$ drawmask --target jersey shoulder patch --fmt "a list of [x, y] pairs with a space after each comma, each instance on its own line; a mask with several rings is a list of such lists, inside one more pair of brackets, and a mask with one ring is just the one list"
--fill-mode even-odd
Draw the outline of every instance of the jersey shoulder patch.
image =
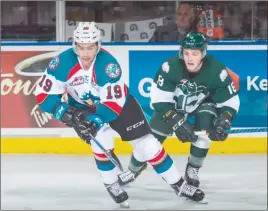
[[78, 62], [78, 60], [76, 54], [74, 53], [72, 48], [71, 48], [64, 51], [57, 56], [52, 59], [48, 64], [47, 69], [47, 73], [52, 75], [56, 77], [58, 80], [63, 81], [67, 81], [67, 78], [70, 71]]
[[226, 69], [222, 69], [219, 75], [221, 81], [224, 82], [228, 76], [227, 70]]
[[54, 57], [50, 62], [49, 61], [48, 67], [51, 71], [56, 70], [58, 67], [60, 63], [60, 59], [59, 56]]
[[118, 64], [116, 63], [110, 62], [112, 63], [108, 63], [105, 68], [105, 72], [108, 77], [112, 79], [118, 78], [121, 74], [121, 70]]
[[117, 81], [121, 78], [122, 72], [121, 68], [118, 62], [115, 57], [114, 57], [109, 53], [105, 51], [101, 50], [98, 54], [96, 59], [95, 66], [95, 70], [97, 82], [99, 86], [102, 86], [109, 82], [112, 83], [116, 82]]
[[163, 72], [168, 73], [173, 69], [174, 69], [174, 67], [178, 61], [176, 60], [179, 60], [175, 57], [171, 57], [162, 63], [160, 68]]
[[163, 63], [161, 67], [163, 72], [164, 72], [168, 73], [170, 69], [170, 66], [168, 62], [167, 61]]

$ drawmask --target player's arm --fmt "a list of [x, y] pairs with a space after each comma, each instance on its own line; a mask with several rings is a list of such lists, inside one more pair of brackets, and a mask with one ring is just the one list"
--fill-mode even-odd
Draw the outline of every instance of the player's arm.
[[175, 102], [173, 98], [174, 98], [174, 92], [176, 88], [176, 83], [175, 79], [171, 76], [174, 75], [173, 70], [170, 65], [169, 62], [164, 62], [159, 69], [155, 77], [151, 88], [150, 95], [152, 105], [155, 111], [163, 115], [168, 111], [171, 110], [175, 111]]
[[[60, 65], [56, 67], [55, 61], [60, 58], [56, 58], [49, 63], [51, 64], [47, 67], [46, 71], [40, 79], [36, 89], [36, 99], [39, 106], [42, 111], [52, 114], [55, 119], [57, 119], [66, 125], [74, 128], [79, 136], [84, 140], [91, 140], [88, 136], [88, 132], [91, 131], [92, 135], [96, 133], [99, 127], [103, 124], [101, 120], [93, 122], [89, 121], [84, 121], [86, 117], [91, 115], [90, 110], [86, 110], [74, 107], [65, 102], [62, 102], [62, 96], [65, 92], [65, 78], [62, 72], [64, 71]], [[54, 66], [50, 65], [54, 64]]]
[[227, 68], [221, 70], [219, 74], [216, 75], [215, 79], [213, 79], [214, 83], [213, 84], [213, 88], [212, 99], [220, 110], [220, 113], [228, 112], [234, 117], [238, 112], [240, 104], [239, 95], [238, 97], [239, 85], [239, 76], [237, 75]]
[[95, 115], [100, 117], [104, 122], [108, 123], [114, 120], [119, 116], [126, 101], [128, 96], [128, 88], [124, 81], [121, 78], [122, 71], [120, 66], [116, 60], [113, 60], [113, 61], [106, 65], [105, 67], [105, 71], [106, 75], [99, 81], [100, 91], [100, 102], [96, 107], [96, 111]]
[[185, 121], [184, 114], [176, 111], [175, 107], [174, 94], [176, 87], [177, 81], [179, 77], [179, 71], [171, 68], [169, 62], [164, 62], [158, 72], [155, 78], [150, 92], [151, 100], [154, 110], [159, 113], [167, 124], [174, 132], [179, 139], [184, 142], [196, 142], [197, 138], [192, 127]]
[[[59, 119], [60, 117], [68, 107], [69, 106], [66, 102], [61, 102], [62, 96], [64, 94], [65, 90], [65, 83], [57, 78], [56, 71], [59, 71], [57, 70], [52, 70], [48, 67], [43, 75], [42, 75], [36, 88], [36, 99], [39, 106], [42, 111], [52, 114], [54, 118]], [[56, 108], [60, 105], [65, 109], [60, 109], [60, 111], [56, 111], [60, 108]]]
[[219, 74], [218, 73], [213, 81], [213, 90], [212, 99], [216, 104], [217, 108], [219, 108], [219, 114], [215, 119], [213, 123], [215, 129], [209, 134], [210, 140], [221, 141], [225, 140], [229, 135], [223, 131], [231, 128], [232, 121], [239, 111], [240, 101], [238, 94], [239, 88], [239, 76], [237, 75], [227, 68], [221, 70]]

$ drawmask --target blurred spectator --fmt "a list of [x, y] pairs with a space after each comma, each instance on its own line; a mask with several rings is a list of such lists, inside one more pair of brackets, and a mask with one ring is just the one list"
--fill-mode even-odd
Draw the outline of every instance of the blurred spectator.
[[209, 9], [205, 9], [199, 16], [198, 20], [197, 29], [198, 31], [203, 33], [204, 34], [208, 37], [208, 40], [214, 40], [223, 39], [224, 37], [224, 30], [223, 17], [220, 13], [215, 10], [211, 8]]
[[253, 38], [256, 39], [262, 39], [267, 40], [267, 24], [268, 14], [267, 10], [268, 6], [268, 2], [266, 1], [262, 1], [264, 2], [254, 2], [253, 17]]
[[[248, 1], [243, 2], [239, 1], [182, 1], [174, 14], [176, 1], [66, 1], [65, 25], [66, 39], [57, 41], [68, 41], [72, 37], [72, 33], [77, 21], [94, 21], [102, 24], [103, 33], [105, 42], [121, 41], [136, 42], [151, 42], [180, 41], [188, 31], [201, 31], [209, 36], [213, 40], [226, 39], [239, 40], [243, 39], [254, 40], [262, 39], [267, 40], [267, 1]], [[56, 31], [60, 31], [60, 27], [56, 28], [56, 5], [55, 1], [38, 1], [1, 1], [1, 39], [5, 41], [9, 40], [16, 41], [24, 41], [28, 40], [41, 41], [56, 41]], [[129, 35], [129, 39], [125, 39], [125, 34]], [[138, 26], [129, 28], [134, 25]]]
[[252, 14], [251, 2], [228, 2], [225, 4], [223, 4], [222, 9], [223, 14], [224, 18], [225, 32], [225, 38], [238, 39], [250, 39], [252, 34], [252, 24], [251, 20], [252, 18], [251, 12]]
[[56, 41], [56, 3], [52, 1], [2, 1], [1, 4], [1, 40], [8, 41]]
[[176, 23], [169, 24], [164, 26], [161, 26], [157, 27], [153, 35], [149, 41], [150, 42], [166, 42], [181, 41], [189, 31], [196, 31], [196, 20], [194, 11], [190, 4], [186, 3], [181, 3], [178, 7], [176, 13]]

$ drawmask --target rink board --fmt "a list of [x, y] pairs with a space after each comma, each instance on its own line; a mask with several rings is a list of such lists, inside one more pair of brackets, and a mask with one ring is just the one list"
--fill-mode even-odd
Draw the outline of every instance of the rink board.
[[[38, 64], [42, 61], [53, 58], [58, 52], [71, 47], [70, 43], [66, 44], [30, 44], [25, 43], [21, 44], [7, 44], [1, 47], [3, 68], [1, 74], [1, 82], [7, 86], [1, 93], [2, 110], [6, 110], [1, 115], [2, 124], [1, 135], [1, 153], [36, 153], [79, 154], [92, 154], [90, 147], [77, 137], [75, 137], [63, 128], [57, 120], [51, 119], [41, 112], [34, 99], [33, 87], [36, 80], [35, 77], [39, 77], [43, 73], [31, 71], [27, 72], [21, 71], [30, 64]], [[240, 75], [241, 81], [241, 89], [240, 94], [241, 100], [241, 104], [239, 112], [232, 125], [234, 127], [267, 127], [267, 42], [258, 44], [251, 42], [247, 42], [243, 43], [239, 42], [217, 42], [208, 46], [208, 52], [215, 56], [223, 62], [230, 68]], [[138, 44], [124, 43], [126, 44], [108, 44], [103, 47], [107, 50], [112, 53], [118, 60], [123, 71], [122, 78], [128, 85], [132, 94], [136, 97], [146, 114], [151, 115], [152, 111], [150, 107], [149, 96], [150, 89], [155, 72], [166, 58], [173, 55], [177, 55], [179, 47], [177, 44], [162, 45]], [[261, 136], [254, 134], [250, 136], [244, 133], [243, 137], [230, 137], [224, 142], [213, 142], [209, 154], [241, 154], [250, 153], [267, 154], [267, 134]], [[183, 144], [174, 137], [168, 139], [164, 145], [167, 151], [171, 154], [182, 154], [189, 153], [189, 143]], [[129, 143], [123, 142], [117, 139], [115, 150], [118, 154], [130, 154], [132, 149]], [[20, 116], [15, 121], [9, 116]], [[9, 109], [15, 105], [21, 105], [14, 109]], [[22, 85], [27, 88], [22, 89]], [[35, 130], [40, 128], [40, 132]], [[252, 61], [247, 63], [243, 61]]]
[[[78, 138], [1, 138], [1, 153], [31, 153], [64, 154], [92, 154], [90, 146], [85, 143]], [[211, 148], [209, 152], [211, 154], [246, 154], [250, 153], [263, 154], [267, 154], [267, 137], [229, 137], [226, 141], [222, 142], [212, 142]], [[165, 141], [164, 146], [168, 153], [173, 154], [188, 154], [190, 149], [190, 143], [182, 143], [174, 137], [170, 137]], [[115, 152], [118, 154], [129, 154], [132, 152], [132, 148], [128, 142], [122, 142], [119, 138], [115, 138]]]

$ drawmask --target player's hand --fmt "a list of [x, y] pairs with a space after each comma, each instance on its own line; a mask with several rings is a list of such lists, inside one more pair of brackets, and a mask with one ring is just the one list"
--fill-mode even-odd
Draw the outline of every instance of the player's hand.
[[98, 127], [96, 123], [92, 121], [88, 120], [90, 121], [85, 121], [81, 122], [74, 126], [74, 129], [77, 133], [79, 137], [87, 143], [90, 144], [91, 136], [95, 137], [96, 136], [98, 131]]
[[227, 139], [228, 135], [224, 130], [228, 130], [232, 128], [231, 127], [232, 116], [229, 112], [225, 112], [223, 113], [217, 117], [215, 119], [213, 122], [213, 128], [212, 132], [209, 133], [209, 138], [214, 141], [223, 141]]
[[167, 123], [172, 129], [175, 133], [178, 139], [179, 139], [183, 142], [196, 142], [198, 138], [195, 134], [193, 127], [186, 122], [183, 114], [175, 112], [176, 111], [170, 110], [168, 112], [167, 111], [163, 117], [164, 119]]
[[84, 115], [80, 116], [76, 119], [75, 120], [76, 124], [74, 127], [75, 130], [81, 139], [85, 141], [89, 144], [90, 144], [90, 140], [92, 139], [92, 135], [94, 138], [97, 134], [99, 130], [104, 124], [104, 122], [97, 116], [93, 114], [88, 114], [90, 115]]
[[67, 109], [64, 113], [61, 118], [61, 121], [68, 126], [74, 128], [80, 138], [90, 144], [91, 137], [90, 134], [94, 137], [95, 137], [99, 129], [103, 126], [103, 122], [98, 116], [94, 115], [93, 114], [94, 110], [76, 108], [71, 106], [67, 108]]
[[84, 109], [78, 108], [71, 106], [69, 106], [63, 114], [60, 119], [61, 123], [62, 122], [69, 127], [74, 127], [79, 123], [80, 123], [85, 120], [87, 116], [93, 114], [95, 111], [88, 109]]

